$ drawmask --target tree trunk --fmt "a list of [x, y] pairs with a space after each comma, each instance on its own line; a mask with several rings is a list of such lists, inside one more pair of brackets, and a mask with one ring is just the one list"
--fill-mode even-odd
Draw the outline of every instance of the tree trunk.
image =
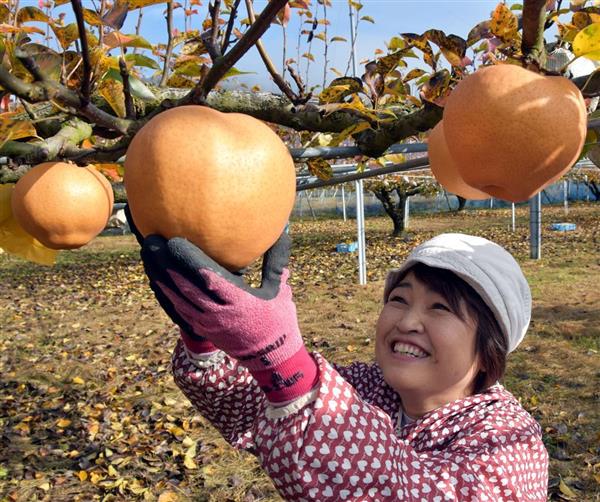
[[589, 182], [585, 182], [585, 184], [589, 189], [592, 193], [596, 201], [600, 200], [600, 185], [595, 182], [591, 182], [587, 181]]
[[371, 189], [371, 191], [378, 199], [381, 202], [386, 213], [392, 220], [393, 226], [392, 236], [396, 237], [402, 234], [404, 230], [404, 201], [401, 197], [399, 203], [395, 204], [392, 197], [393, 190], [387, 190], [383, 188], [376, 189]]

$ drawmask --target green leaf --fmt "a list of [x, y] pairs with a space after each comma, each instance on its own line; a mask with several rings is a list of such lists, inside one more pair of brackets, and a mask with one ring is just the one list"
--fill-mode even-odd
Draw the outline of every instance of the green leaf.
[[375, 24], [375, 20], [370, 16], [365, 15], [360, 18], [360, 20], [369, 22], [373, 24]]
[[576, 35], [572, 45], [574, 54], [578, 57], [581, 56], [591, 59], [600, 60], [600, 23], [595, 23], [588, 26], [582, 30]]
[[[142, 81], [135, 77], [129, 74], [129, 85], [132, 96], [136, 97], [143, 100], [154, 100], [157, 98], [153, 93]], [[122, 84], [123, 80], [121, 75], [119, 71], [113, 68], [110, 68], [103, 77], [103, 79], [111, 79], [119, 82]]]
[[343, 38], [345, 37], [337, 36], [335, 36], [330, 39], [330, 42], [347, 42], [347, 39]]
[[160, 65], [153, 59], [147, 56], [140, 54], [125, 54], [125, 60], [133, 66], [140, 66], [158, 70], [160, 69]]
[[239, 70], [234, 67], [235, 68], [231, 68], [224, 76], [223, 79], [229, 78], [232, 77], [239, 75], [250, 74], [256, 74], [256, 72], [252, 72], [244, 71]]

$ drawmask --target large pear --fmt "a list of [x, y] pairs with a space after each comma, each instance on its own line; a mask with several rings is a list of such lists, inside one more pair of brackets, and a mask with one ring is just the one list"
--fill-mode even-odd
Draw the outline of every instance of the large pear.
[[544, 76], [515, 65], [500, 64], [482, 68], [462, 80], [450, 95], [444, 110], [444, 134], [449, 151], [463, 180], [470, 186], [501, 199], [516, 202], [525, 201], [564, 174], [578, 159], [586, 137], [586, 107], [579, 89], [565, 77]]
[[194, 243], [217, 262], [232, 270], [241, 269], [263, 254], [277, 239], [285, 228], [295, 200], [295, 170], [293, 161], [285, 144], [268, 125], [250, 116], [236, 113], [223, 113], [204, 106], [183, 106], [166, 111], [151, 119], [135, 136], [127, 150], [124, 179], [129, 205], [135, 224], [143, 235], [158, 234], [166, 238], [183, 237]]
[[468, 185], [462, 178], [448, 150], [444, 136], [443, 121], [440, 121], [432, 130], [428, 138], [428, 153], [431, 171], [438, 182], [448, 191], [454, 194], [470, 200], [478, 200], [489, 199], [489, 195]]

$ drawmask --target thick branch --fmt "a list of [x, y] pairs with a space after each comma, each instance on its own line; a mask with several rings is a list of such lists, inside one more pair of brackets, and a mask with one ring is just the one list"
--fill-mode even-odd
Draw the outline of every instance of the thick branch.
[[132, 125], [132, 121], [116, 117], [105, 112], [90, 103], [84, 105], [80, 97], [74, 92], [56, 82], [49, 80], [43, 80], [38, 82], [30, 83], [24, 82], [13, 75], [7, 70], [5, 66], [0, 65], [0, 85], [14, 95], [31, 103], [36, 103], [48, 101], [55, 101], [64, 106], [71, 108], [76, 115], [83, 117], [96, 124], [119, 132], [125, 134]]
[[168, 36], [165, 58], [163, 70], [160, 82], [161, 87], [165, 86], [168, 78], [169, 69], [170, 61], [172, 55], [173, 47], [173, 30], [172, 26], [173, 22], [173, 0], [169, 0], [167, 6], [167, 16], [166, 16]]
[[526, 59], [533, 62], [534, 61], [539, 65], [543, 65], [546, 57], [544, 42], [544, 28], [546, 17], [546, 0], [525, 0], [523, 8], [523, 25], [522, 52]]
[[89, 56], [89, 52], [83, 14], [82, 6], [80, 0], [71, 0], [77, 24], [81, 45], [81, 54], [83, 62], [83, 75], [81, 91], [82, 93], [82, 103], [84, 106], [88, 104], [90, 100], [91, 66]]
[[64, 125], [58, 133], [44, 141], [32, 143], [28, 143], [13, 141], [6, 142], [0, 149], [0, 155], [7, 156], [27, 164], [36, 164], [42, 162], [68, 157], [68, 152], [92, 135], [92, 127], [88, 124], [78, 119], [72, 119]]
[[191, 103], [202, 104], [206, 98], [208, 94], [215, 86], [235, 64], [262, 36], [269, 27], [272, 21], [280, 10], [285, 6], [288, 0], [271, 0], [262, 12], [255, 23], [248, 29], [244, 35], [228, 53], [222, 57], [217, 59], [204, 79], [190, 93], [185, 99], [183, 104], [187, 104]]

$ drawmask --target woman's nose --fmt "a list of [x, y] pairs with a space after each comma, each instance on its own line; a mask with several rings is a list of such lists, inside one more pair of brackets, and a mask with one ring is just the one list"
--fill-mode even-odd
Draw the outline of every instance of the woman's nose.
[[404, 332], [423, 332], [423, 324], [422, 313], [418, 308], [412, 307], [403, 311], [397, 322], [398, 329]]

